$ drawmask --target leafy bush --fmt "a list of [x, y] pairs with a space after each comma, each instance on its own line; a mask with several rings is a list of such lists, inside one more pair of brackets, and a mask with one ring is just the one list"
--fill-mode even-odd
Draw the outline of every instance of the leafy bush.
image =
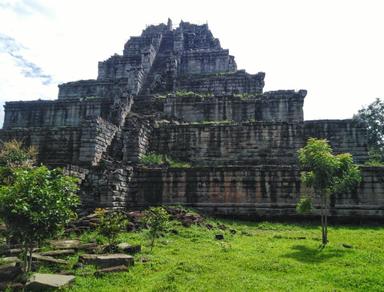
[[13, 179], [13, 172], [17, 169], [21, 168], [25, 169], [30, 168], [35, 164], [36, 160], [37, 152], [34, 147], [24, 148], [23, 149], [21, 141], [13, 140], [3, 144], [0, 150], [0, 185], [4, 185], [12, 183]]
[[98, 228], [99, 233], [107, 238], [110, 245], [115, 245], [117, 242], [117, 237], [120, 231], [126, 229], [128, 222], [127, 217], [123, 213], [119, 212], [108, 212], [104, 209], [96, 209], [96, 214], [100, 216], [100, 222]]
[[382, 154], [380, 150], [376, 149], [371, 149], [368, 154], [369, 156], [369, 160], [365, 162], [365, 165], [370, 166], [384, 166], [384, 162], [382, 160]]
[[311, 197], [307, 195], [303, 195], [300, 199], [296, 206], [296, 211], [301, 214], [304, 214], [310, 212], [312, 209], [312, 201]]
[[[65, 176], [62, 171], [57, 169], [51, 170], [44, 166], [30, 169], [19, 169], [14, 171], [12, 184], [3, 185], [0, 189], [0, 216], [6, 225], [11, 236], [18, 239], [23, 246], [24, 254], [24, 270], [28, 272], [31, 267], [31, 256], [33, 247], [36, 243], [40, 244], [49, 239], [57, 235], [70, 220], [76, 217], [75, 208], [79, 203], [79, 199], [76, 193], [78, 187], [76, 178]], [[29, 253], [29, 260], [27, 263], [27, 253]]]
[[148, 236], [150, 240], [150, 244], [151, 250], [153, 249], [156, 237], [157, 239], [161, 233], [167, 231], [169, 224], [169, 215], [167, 211], [162, 207], [153, 207], [145, 211], [144, 222], [148, 228]]
[[367, 131], [368, 140], [368, 144], [370, 151], [375, 151], [378, 158], [373, 161], [374, 165], [378, 161], [382, 162], [384, 159], [384, 100], [377, 98], [376, 100], [366, 107], [364, 107], [358, 111], [358, 112], [353, 118], [354, 120], [365, 127]]
[[30, 167], [36, 162], [37, 151], [35, 147], [23, 148], [21, 142], [16, 140], [12, 140], [3, 144], [0, 150], [0, 167], [17, 168], [21, 168]]

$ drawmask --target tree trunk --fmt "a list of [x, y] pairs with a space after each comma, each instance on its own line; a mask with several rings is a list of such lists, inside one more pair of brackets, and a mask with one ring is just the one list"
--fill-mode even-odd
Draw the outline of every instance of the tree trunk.
[[324, 218], [325, 216], [324, 221], [325, 221], [324, 224], [325, 234], [323, 243], [325, 246], [328, 242], [328, 231], [327, 229], [328, 225], [327, 221], [328, 213], [328, 204], [327, 193], [325, 196], [325, 211]]
[[328, 243], [327, 228], [327, 218], [328, 212], [327, 203], [327, 199], [326, 194], [323, 193], [321, 196], [321, 216], [322, 234], [322, 245], [324, 246]]
[[29, 252], [28, 263], [28, 267], [27, 271], [28, 273], [31, 272], [32, 261], [33, 245], [29, 246]]
[[28, 246], [24, 245], [23, 248], [23, 272], [27, 273], [28, 267]]

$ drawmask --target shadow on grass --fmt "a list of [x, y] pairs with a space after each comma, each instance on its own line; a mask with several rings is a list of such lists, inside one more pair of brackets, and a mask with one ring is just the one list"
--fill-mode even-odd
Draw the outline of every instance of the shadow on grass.
[[345, 254], [351, 252], [346, 250], [335, 250], [330, 247], [320, 248], [312, 248], [302, 245], [296, 245], [292, 247], [294, 251], [283, 256], [283, 257], [295, 259], [295, 260], [306, 263], [320, 263], [336, 257], [343, 257]]

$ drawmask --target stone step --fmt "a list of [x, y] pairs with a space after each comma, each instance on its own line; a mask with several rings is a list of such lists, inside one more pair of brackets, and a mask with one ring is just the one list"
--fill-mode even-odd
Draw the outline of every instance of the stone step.
[[132, 256], [124, 254], [99, 254], [101, 255], [93, 254], [85, 254], [80, 256], [80, 261], [84, 263], [85, 264], [98, 266], [96, 267], [101, 268], [108, 268], [116, 266], [124, 265], [128, 267], [134, 265], [134, 259]]

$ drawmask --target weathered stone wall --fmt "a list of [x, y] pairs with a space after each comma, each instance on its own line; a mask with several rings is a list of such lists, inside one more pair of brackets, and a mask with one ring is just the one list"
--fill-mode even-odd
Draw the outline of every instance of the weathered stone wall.
[[228, 165], [293, 164], [297, 164], [297, 150], [304, 146], [309, 137], [322, 138], [327, 138], [336, 153], [348, 152], [352, 154], [356, 163], [364, 163], [368, 158], [367, 136], [364, 129], [354, 125], [351, 120], [329, 120], [325, 122], [284, 123], [280, 122], [252, 122], [237, 124], [228, 124], [224, 123], [214, 124], [187, 124], [181, 125], [163, 124], [154, 130], [150, 146], [151, 151], [167, 154], [176, 159], [193, 162], [199, 165]]
[[117, 165], [113, 165], [109, 162], [106, 162], [106, 165], [91, 168], [89, 173], [82, 183], [81, 192], [81, 197], [82, 205], [88, 208], [102, 207], [105, 208], [123, 208], [132, 205], [129, 199], [128, 192], [133, 170], [133, 168], [128, 166], [120, 167]]
[[[137, 206], [143, 206], [163, 204], [181, 204], [203, 210], [214, 214], [238, 216], [266, 217], [270, 218], [277, 217], [297, 216], [295, 206], [301, 193], [300, 174], [298, 168], [286, 166], [267, 166], [245, 167], [198, 168], [186, 169], [137, 169], [129, 195], [131, 203]], [[335, 217], [363, 218], [374, 217], [379, 218], [384, 216], [384, 168], [376, 168], [362, 167], [362, 173], [363, 179], [358, 189], [352, 193], [338, 194], [332, 200], [331, 215]]]
[[93, 99], [80, 100], [78, 99], [54, 100], [44, 100], [16, 102], [7, 102], [5, 105], [5, 115], [3, 129], [39, 127], [55, 127], [70, 126], [72, 127], [79, 126], [84, 119], [90, 119], [100, 117], [107, 119], [109, 116], [110, 108], [113, 103], [112, 99], [95, 98]]
[[78, 164], [79, 160], [79, 155], [81, 131], [80, 127], [65, 127], [55, 128], [29, 128], [6, 130], [0, 130], [0, 141], [8, 141], [14, 139], [21, 141], [27, 146], [35, 146], [38, 151], [38, 161], [46, 164], [56, 166], [61, 166], [69, 164]]
[[352, 154], [355, 162], [362, 163], [368, 160], [368, 145], [366, 129], [356, 123], [350, 119], [344, 120], [323, 120], [305, 121], [304, 126], [304, 139], [306, 140], [311, 137], [324, 138], [328, 140], [336, 153], [341, 153], [348, 152]]
[[152, 120], [133, 113], [130, 113], [127, 117], [124, 126], [117, 131], [115, 136], [111, 144], [110, 149], [108, 153], [109, 157], [113, 160], [125, 163], [137, 163], [143, 155], [147, 152], [149, 145], [149, 137], [151, 136], [153, 127], [153, 122]]
[[123, 97], [129, 95], [129, 82], [131, 82], [132, 86], [137, 82], [135, 79], [131, 80], [125, 79], [111, 80], [83, 80], [61, 84], [59, 86], [59, 90], [58, 99], [77, 99], [85, 97], [101, 97], [110, 98]]
[[298, 92], [288, 91], [283, 91], [267, 92], [261, 95], [250, 96], [246, 98], [238, 95], [222, 96], [214, 96], [205, 98], [197, 96], [193, 97], [173, 96], [169, 96], [165, 99], [164, 106], [164, 113], [171, 118], [175, 118], [189, 122], [214, 121], [219, 121], [228, 120], [237, 122], [246, 121], [270, 121], [299, 122], [303, 122], [303, 104], [306, 91], [302, 90]]
[[202, 93], [213, 93], [217, 95], [224, 94], [241, 94], [245, 93], [254, 94], [261, 94], [263, 90], [265, 74], [261, 72], [253, 75], [249, 74], [244, 71], [238, 71], [235, 73], [225, 74], [201, 75], [192, 76], [192, 75], [182, 76], [176, 80], [176, 90], [181, 90]]
[[255, 123], [209, 125], [205, 124], [187, 125], [163, 125], [155, 129], [150, 145], [151, 150], [157, 152], [167, 154], [176, 159], [183, 161], [190, 161], [199, 165], [234, 165], [281, 164], [287, 164], [296, 163], [297, 159], [296, 151], [303, 145], [303, 128], [302, 124], [254, 122]]
[[118, 129], [118, 127], [100, 118], [83, 122], [81, 126], [81, 133], [79, 155], [79, 163], [84, 164], [97, 165], [102, 157], [108, 146], [111, 145], [113, 139]]
[[207, 50], [198, 50], [186, 51], [182, 53], [181, 59], [181, 63], [179, 69], [179, 74], [183, 75], [190, 74], [207, 74], [225, 72], [235, 72], [237, 68], [234, 59], [234, 57], [229, 55], [229, 51], [220, 49], [216, 50], [209, 49]]
[[84, 120], [79, 127], [48, 127], [18, 128], [7, 130], [0, 130], [0, 137], [1, 141], [8, 141], [14, 139], [22, 141], [25, 146], [35, 146], [39, 154], [38, 161], [45, 164], [53, 166], [61, 166], [69, 164], [76, 165], [97, 165], [107, 148], [111, 143], [114, 136], [117, 131], [118, 127], [100, 118], [89, 120]]

